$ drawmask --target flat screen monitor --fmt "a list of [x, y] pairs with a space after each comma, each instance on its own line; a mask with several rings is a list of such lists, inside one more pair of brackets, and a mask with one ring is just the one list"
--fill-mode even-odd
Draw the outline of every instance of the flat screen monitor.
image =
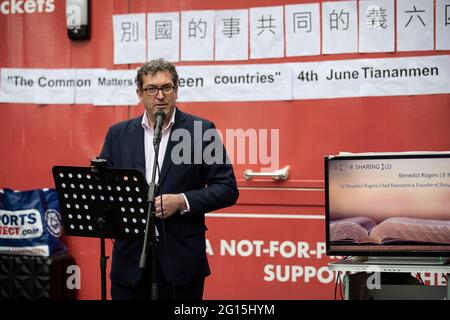
[[450, 257], [450, 152], [445, 152], [432, 153], [353, 154], [325, 157], [326, 232], [327, 255], [356, 256], [401, 256], [424, 257]]

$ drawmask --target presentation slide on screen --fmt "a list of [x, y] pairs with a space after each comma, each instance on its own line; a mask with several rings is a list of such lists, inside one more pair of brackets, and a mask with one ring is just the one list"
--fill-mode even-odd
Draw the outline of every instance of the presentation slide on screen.
[[337, 245], [354, 244], [387, 245], [411, 245], [415, 244], [450, 245], [450, 155], [446, 157], [388, 158], [380, 159], [363, 159], [355, 158], [330, 160], [328, 170], [329, 204], [329, 220], [330, 242]]

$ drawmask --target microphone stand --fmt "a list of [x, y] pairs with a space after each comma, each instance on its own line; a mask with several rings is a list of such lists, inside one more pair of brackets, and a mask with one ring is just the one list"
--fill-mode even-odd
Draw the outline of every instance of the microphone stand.
[[150, 237], [151, 255], [151, 300], [159, 300], [159, 290], [156, 279], [156, 261], [157, 255], [156, 251], [157, 247], [156, 239], [155, 226], [155, 195], [157, 191], [157, 187], [155, 181], [157, 166], [159, 151], [161, 137], [161, 133], [159, 137], [154, 143], [155, 153], [153, 164], [152, 175], [151, 181], [149, 185], [148, 196], [148, 201], [147, 220], [142, 251], [139, 263], [139, 268], [144, 272], [146, 264], [148, 248], [148, 242]]

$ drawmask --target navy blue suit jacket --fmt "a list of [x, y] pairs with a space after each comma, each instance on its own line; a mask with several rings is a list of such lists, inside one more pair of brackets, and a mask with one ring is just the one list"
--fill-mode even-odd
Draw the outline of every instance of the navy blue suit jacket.
[[[161, 228], [161, 220], [157, 219], [156, 224], [160, 233], [157, 250], [160, 265], [166, 279], [174, 285], [184, 285], [210, 274], [206, 253], [205, 234], [207, 228], [205, 224], [205, 213], [232, 205], [236, 202], [239, 195], [232, 166], [226, 163], [227, 155], [224, 147], [219, 138], [216, 142], [223, 152], [223, 163], [206, 164], [203, 157], [201, 163], [192, 155], [188, 155], [191, 161], [197, 160], [197, 163], [179, 164], [172, 163], [171, 154], [178, 141], [172, 141], [174, 130], [183, 129], [193, 137], [189, 143], [191, 151], [198, 150], [204, 151], [211, 141], [204, 141], [199, 135], [210, 129], [215, 130], [214, 124], [207, 120], [184, 113], [177, 108], [166, 151], [159, 181], [160, 189], [160, 194], [173, 193], [184, 193], [188, 200], [191, 211], [182, 215], [179, 212], [164, 220], [165, 226]], [[112, 126], [107, 133], [100, 157], [108, 160], [108, 166], [119, 168], [137, 168], [145, 174], [144, 130], [141, 124], [142, 116], [121, 122]], [[136, 286], [142, 278], [142, 273], [139, 268], [139, 260], [142, 248], [142, 241], [116, 240], [114, 244], [110, 280], [120, 285], [131, 286]], [[164, 229], [166, 237], [167, 249], [164, 243], [162, 233]], [[149, 254], [146, 266], [151, 266]], [[183, 152], [189, 151], [187, 147]], [[175, 151], [180, 152], [179, 147]]]

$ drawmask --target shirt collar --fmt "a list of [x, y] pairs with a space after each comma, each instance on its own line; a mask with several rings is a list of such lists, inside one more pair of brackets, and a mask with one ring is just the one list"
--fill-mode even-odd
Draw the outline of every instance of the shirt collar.
[[[142, 119], [141, 124], [144, 129], [147, 129], [154, 130], [154, 129], [150, 127], [148, 123], [147, 112], [145, 111], [143, 116]], [[162, 131], [165, 131], [171, 128], [175, 121], [175, 114], [177, 110], [177, 108], [174, 108], [174, 112], [173, 112], [169, 122], [166, 127], [164, 127]]]

